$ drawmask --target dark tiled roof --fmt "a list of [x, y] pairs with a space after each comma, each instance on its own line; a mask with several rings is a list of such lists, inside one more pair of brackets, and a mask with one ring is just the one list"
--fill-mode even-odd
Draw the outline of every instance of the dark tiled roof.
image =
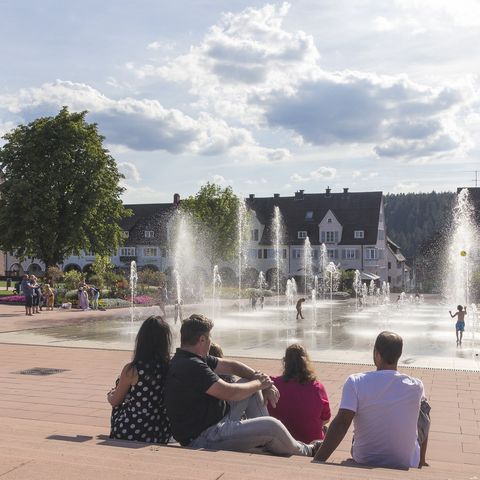
[[[303, 242], [297, 238], [297, 231], [307, 231], [312, 244], [316, 245], [320, 244], [318, 225], [330, 209], [343, 227], [343, 233], [339, 244], [350, 245], [371, 245], [376, 244], [382, 192], [364, 192], [360, 193], [348, 192], [349, 193], [311, 194], [306, 194], [290, 197], [246, 198], [247, 205], [255, 211], [258, 219], [265, 227], [260, 243], [266, 245], [272, 245], [271, 226], [274, 210], [274, 206], [278, 206], [283, 217], [288, 237], [286, 239], [287, 244], [299, 244]], [[364, 230], [365, 234], [364, 239], [354, 239], [354, 230]], [[312, 220], [306, 220], [306, 211], [313, 211]]]
[[[122, 229], [129, 232], [129, 237], [125, 241], [125, 246], [134, 246], [139, 244], [144, 245], [167, 245], [167, 225], [169, 219], [176, 209], [176, 205], [172, 203], [167, 203], [163, 204], [143, 204], [123, 205], [128, 209], [132, 210], [133, 215], [124, 219], [119, 223]], [[145, 238], [145, 230], [154, 232], [154, 238]]]

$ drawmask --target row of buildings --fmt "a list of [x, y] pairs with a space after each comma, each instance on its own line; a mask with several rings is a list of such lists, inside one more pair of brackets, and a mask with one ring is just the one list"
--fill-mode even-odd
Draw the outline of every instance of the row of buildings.
[[[389, 281], [392, 289], [405, 290], [410, 285], [410, 270], [398, 246], [387, 235], [382, 192], [350, 192], [347, 187], [340, 192], [333, 192], [328, 188], [322, 193], [307, 193], [303, 190], [296, 191], [293, 196], [257, 197], [251, 193], [245, 201], [252, 214], [248, 244], [248, 268], [253, 276], [261, 271], [265, 272], [268, 279], [276, 267], [274, 248], [272, 222], [275, 206], [279, 209], [283, 218], [285, 232], [281, 246], [282, 276], [304, 276], [305, 262], [303, 257], [305, 241], [308, 237], [312, 250], [313, 273], [318, 272], [321, 246], [325, 245], [329, 261], [333, 262], [342, 270], [359, 269], [364, 280]], [[134, 212], [132, 216], [123, 220], [121, 224], [125, 240], [112, 257], [113, 264], [120, 268], [127, 268], [134, 259], [140, 269], [147, 267], [169, 273], [173, 267], [173, 259], [169, 223], [181, 202], [179, 194], [175, 194], [171, 203], [125, 205]], [[3, 259], [6, 276], [18, 276], [25, 272], [41, 274], [44, 268], [41, 262], [34, 259], [21, 261], [11, 254], [6, 254]], [[95, 258], [94, 252], [83, 252], [78, 256], [69, 256], [61, 266], [64, 271], [75, 269], [87, 272]], [[221, 269], [226, 276], [233, 277], [238, 274], [236, 262], [220, 264]]]

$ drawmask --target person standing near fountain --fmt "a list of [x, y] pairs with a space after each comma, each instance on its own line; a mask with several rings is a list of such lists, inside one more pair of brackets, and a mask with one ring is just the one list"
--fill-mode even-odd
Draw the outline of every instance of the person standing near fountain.
[[304, 319], [302, 312], [302, 308], [304, 301], [305, 303], [305, 298], [301, 298], [297, 301], [296, 305], [296, 309], [297, 313], [296, 317], [297, 321], [300, 317], [300, 319]]
[[159, 288], [159, 306], [162, 312], [163, 318], [166, 318], [166, 313], [165, 306], [168, 300], [168, 295], [167, 288], [165, 283], [162, 283]]
[[132, 362], [125, 365], [115, 386], [107, 395], [108, 402], [112, 405], [111, 426], [110, 438], [125, 440], [132, 440], [150, 443], [168, 443], [171, 436], [171, 430], [164, 403], [164, 387], [170, 359], [171, 339], [171, 332], [168, 324], [159, 316], [152, 316], [144, 321], [137, 334], [135, 349]]
[[457, 307], [457, 311], [454, 315], [450, 310], [449, 313], [452, 319], [453, 318], [457, 317], [457, 321], [455, 326], [456, 330], [456, 335], [457, 345], [461, 345], [464, 331], [465, 327], [465, 315], [467, 315], [467, 306], [463, 307], [459, 304]]
[[[275, 405], [278, 399], [278, 391], [268, 376], [249, 367], [241, 362], [210, 356], [212, 321], [203, 315], [193, 314], [181, 324], [181, 345], [171, 360], [166, 385], [166, 406], [174, 437], [181, 445], [196, 449], [204, 448], [245, 452], [257, 447], [261, 447], [273, 454], [286, 455], [313, 456], [319, 445], [318, 441], [308, 444], [295, 440], [281, 422], [269, 416], [265, 402]], [[231, 384], [223, 381], [219, 375], [234, 375], [240, 377], [239, 382]]]

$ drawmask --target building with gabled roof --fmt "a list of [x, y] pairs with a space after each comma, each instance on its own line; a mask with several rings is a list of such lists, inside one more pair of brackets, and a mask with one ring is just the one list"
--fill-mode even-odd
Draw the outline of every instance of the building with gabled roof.
[[320, 247], [322, 243], [327, 247], [328, 259], [344, 270], [357, 269], [367, 274], [367, 278], [387, 281], [386, 238], [382, 192], [351, 192], [346, 187], [342, 192], [336, 193], [327, 188], [324, 193], [307, 194], [303, 189], [295, 192], [294, 196], [282, 197], [277, 193], [272, 197], [257, 198], [252, 193], [246, 200], [247, 205], [254, 213], [255, 218], [251, 236], [251, 258], [260, 270], [267, 272], [267, 280], [275, 266], [273, 243], [272, 220], [274, 213], [274, 207], [278, 207], [283, 218], [286, 233], [282, 243], [283, 252], [282, 273], [288, 276], [304, 276], [304, 247], [307, 236], [312, 247], [313, 273], [319, 270]]

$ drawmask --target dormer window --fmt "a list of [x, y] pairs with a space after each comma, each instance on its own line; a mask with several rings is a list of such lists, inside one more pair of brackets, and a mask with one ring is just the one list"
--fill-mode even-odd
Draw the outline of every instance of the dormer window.
[[297, 234], [297, 238], [300, 239], [306, 239], [307, 237], [307, 231], [298, 231]]
[[364, 239], [364, 230], [355, 230], [354, 233], [354, 238], [357, 239]]
[[327, 221], [327, 223], [332, 223], [332, 219], [330, 218], [328, 218]]
[[305, 219], [307, 220], [311, 220], [313, 217], [313, 211], [307, 211], [305, 215]]
[[129, 238], [129, 231], [123, 231], [122, 234], [124, 238]]
[[154, 238], [154, 231], [144, 231], [145, 238]]

